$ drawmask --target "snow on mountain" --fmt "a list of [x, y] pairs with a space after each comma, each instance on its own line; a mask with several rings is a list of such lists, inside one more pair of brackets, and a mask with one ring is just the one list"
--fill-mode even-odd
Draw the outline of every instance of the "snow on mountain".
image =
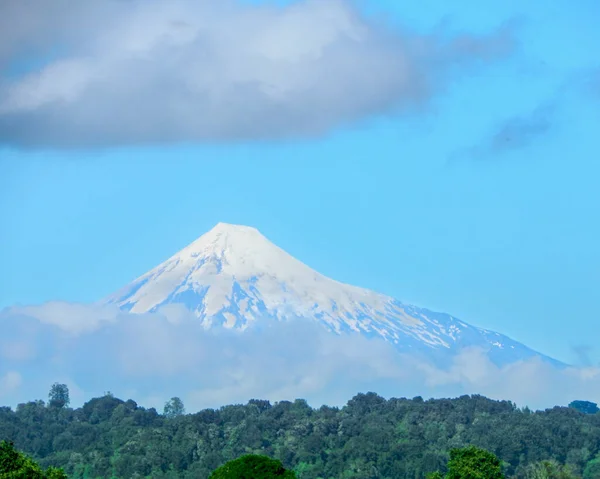
[[500, 365], [537, 356], [558, 366], [559, 362], [544, 356], [501, 334], [472, 326], [451, 316], [404, 304], [398, 300], [369, 290], [341, 283], [319, 274], [272, 243], [255, 228], [219, 223], [210, 231], [167, 260], [106, 299], [105, 303], [118, 305], [121, 309], [134, 313], [154, 312], [165, 305], [179, 303], [195, 314], [207, 329], [218, 324], [227, 328], [245, 329], [253, 325], [264, 325], [264, 321], [303, 318], [317, 321], [334, 333], [359, 333], [374, 337], [378, 336], [393, 343], [400, 350], [423, 355], [442, 362], [452, 354], [467, 346], [477, 346], [485, 349], [493, 362]]

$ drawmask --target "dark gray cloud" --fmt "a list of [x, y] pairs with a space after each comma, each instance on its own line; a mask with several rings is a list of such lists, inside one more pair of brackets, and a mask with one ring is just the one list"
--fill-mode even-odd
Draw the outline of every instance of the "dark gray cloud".
[[489, 136], [478, 144], [455, 152], [449, 157], [449, 163], [465, 160], [485, 160], [497, 158], [504, 153], [529, 147], [549, 132], [554, 127], [555, 107], [554, 102], [540, 106], [528, 114], [512, 116], [499, 123]]
[[313, 322], [304, 320], [270, 323], [260, 330], [252, 329], [243, 332], [223, 330], [205, 331], [198, 320], [177, 305], [169, 306], [157, 313], [137, 315], [86, 305], [54, 302], [37, 306], [10, 308], [0, 313], [0, 324], [4, 333], [0, 341], [0, 405], [45, 397], [52, 382], [60, 381], [69, 385], [74, 403], [78, 404], [108, 390], [121, 397], [132, 397], [147, 406], [161, 407], [165, 400], [175, 395], [182, 397], [190, 410], [246, 401], [253, 397], [274, 400], [305, 398], [313, 405], [341, 405], [358, 392], [375, 391], [387, 397], [447, 397], [477, 393], [499, 399], [507, 399], [535, 408], [543, 408], [600, 395], [600, 367], [554, 369], [538, 359], [515, 363], [499, 368], [492, 363], [483, 351], [466, 348], [442, 369], [427, 361], [399, 353], [381, 339], [368, 339], [360, 335], [335, 335]]
[[243, 5], [232, 0], [88, 0], [80, 3], [63, 0], [5, 0], [0, 3], [0, 69], [9, 73], [0, 79], [0, 142], [23, 147], [86, 147], [169, 142], [274, 139], [320, 135], [337, 126], [377, 113], [400, 111], [422, 104], [448, 80], [455, 70], [468, 64], [491, 61], [510, 52], [513, 46], [511, 28], [503, 27], [486, 37], [466, 34], [448, 39], [444, 34], [421, 36], [393, 29], [362, 16], [349, 0], [302, 0], [285, 7]]
[[552, 108], [546, 107], [542, 107], [537, 109], [529, 115], [512, 117], [501, 124], [499, 128], [492, 136], [489, 143], [489, 150], [494, 153], [523, 148], [528, 146], [540, 137], [546, 134], [552, 128], [552, 117], [553, 113]]

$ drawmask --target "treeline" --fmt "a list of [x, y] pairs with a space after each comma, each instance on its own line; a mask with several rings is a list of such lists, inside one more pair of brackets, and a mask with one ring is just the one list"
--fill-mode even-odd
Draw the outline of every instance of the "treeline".
[[7, 407], [0, 408], [0, 439], [14, 442], [15, 447], [29, 454], [43, 467], [54, 466], [63, 468], [70, 478], [206, 478], [221, 465], [244, 454], [261, 454], [280, 460], [286, 468], [294, 470], [299, 478], [396, 478], [418, 479], [436, 471], [445, 473], [451, 449], [474, 445], [490, 451], [501, 460], [504, 474], [521, 479], [540, 478], [539, 471], [548, 470], [543, 461], [551, 460], [562, 478], [600, 479], [600, 413], [585, 414], [571, 407], [560, 407], [536, 412], [518, 408], [510, 401], [494, 401], [478, 395], [449, 399], [385, 399], [373, 393], [356, 395], [343, 408], [323, 407], [312, 409], [304, 400], [284, 401], [273, 404], [263, 400], [252, 400], [246, 405], [231, 405], [186, 415], [179, 399], [169, 402], [163, 414], [138, 406], [134, 400], [123, 401], [109, 394], [91, 400], [78, 409], [68, 408], [68, 398], [55, 389], [47, 406], [42, 400], [21, 404], [14, 411]]

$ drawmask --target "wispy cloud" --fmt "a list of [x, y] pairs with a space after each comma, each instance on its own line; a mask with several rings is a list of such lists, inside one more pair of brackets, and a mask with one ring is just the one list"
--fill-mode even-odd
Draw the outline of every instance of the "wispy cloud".
[[[449, 39], [441, 35], [422, 36], [388, 27], [365, 17], [347, 0], [302, 0], [285, 7], [246, 5], [233, 1], [183, 0], [126, 1], [94, 0], [73, 3], [62, 0], [6, 0], [0, 3], [0, 68], [13, 73], [0, 78], [0, 142], [23, 147], [86, 147], [144, 143], [272, 139], [320, 135], [335, 127], [377, 113], [400, 111], [422, 104], [446, 81], [450, 72], [473, 61], [491, 61], [511, 51], [513, 41], [510, 28], [502, 28], [487, 36], [465, 34]], [[36, 63], [43, 66], [27, 72]]]
[[[410, 356], [400, 354], [385, 342], [356, 335], [335, 336], [313, 322], [297, 320], [286, 323], [273, 323], [259, 331], [251, 329], [242, 333], [228, 330], [205, 331], [197, 319], [175, 307], [153, 314], [136, 315], [89, 306], [55, 303], [35, 307], [7, 309], [0, 314], [3, 331], [10, 331], [10, 340], [30, 345], [34, 354], [16, 355], [3, 343], [0, 348], [0, 403], [11, 404], [45, 396], [50, 385], [57, 380], [68, 383], [80, 402], [108, 390], [118, 395], [130, 396], [149, 406], [160, 407], [163, 401], [176, 394], [184, 398], [189, 410], [247, 401], [254, 396], [274, 400], [305, 398], [312, 404], [342, 404], [359, 391], [373, 390], [385, 396], [406, 396], [443, 397], [475, 393], [541, 408], [569, 402], [574, 399], [594, 399], [600, 396], [600, 369], [592, 367], [557, 370], [537, 359], [501, 367], [495, 366], [481, 350], [466, 349], [443, 369]], [[54, 315], [71, 318], [57, 321]]]
[[491, 153], [497, 153], [527, 147], [540, 137], [544, 136], [551, 128], [552, 124], [552, 109], [548, 107], [542, 107], [537, 109], [528, 115], [512, 117], [504, 121], [490, 139], [487, 147]]
[[556, 107], [554, 103], [542, 105], [530, 112], [516, 115], [506, 118], [498, 124], [488, 137], [479, 143], [458, 151], [451, 155], [450, 159], [451, 163], [458, 160], [484, 160], [496, 158], [505, 153], [529, 147], [550, 132], [555, 125], [555, 111]]
[[0, 376], [0, 398], [9, 395], [18, 390], [21, 385], [22, 381], [22, 377], [18, 372], [14, 371], [7, 371], [4, 375]]
[[[577, 345], [571, 347], [575, 357], [577, 358], [577, 364], [582, 366], [587, 367], [593, 366], [593, 362], [590, 356], [590, 352], [594, 351], [594, 347], [590, 345], [581, 344]], [[600, 363], [598, 365], [600, 368]]]

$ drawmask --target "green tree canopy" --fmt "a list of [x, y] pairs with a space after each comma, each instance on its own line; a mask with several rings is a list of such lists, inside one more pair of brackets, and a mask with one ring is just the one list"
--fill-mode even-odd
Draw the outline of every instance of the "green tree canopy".
[[246, 455], [226, 463], [215, 470], [209, 477], [209, 479], [270, 479], [274, 478], [281, 479], [295, 479], [296, 476], [294, 472], [285, 469], [280, 461], [272, 459], [266, 456], [256, 455]]
[[[302, 401], [282, 401], [271, 404], [266, 401], [252, 400], [246, 405], [238, 404], [209, 409], [171, 419], [157, 413], [155, 409], [141, 407], [134, 401], [108, 396], [93, 398], [80, 407], [55, 409], [38, 400], [20, 404], [14, 409], [0, 406], [0, 439], [12, 441], [43, 468], [52, 465], [60, 467], [73, 479], [151, 477], [155, 479], [187, 479], [206, 478], [222, 464], [246, 454], [259, 454], [280, 460], [284, 467], [305, 478], [369, 478], [418, 479], [436, 470], [446, 474], [450, 449], [473, 444], [493, 452], [502, 462], [502, 473], [514, 479], [543, 479], [560, 477], [568, 469], [579, 479], [599, 479], [596, 459], [600, 458], [600, 414], [581, 414], [567, 407], [525, 412], [508, 401], [496, 401], [476, 395], [449, 399], [412, 400], [405, 398], [382, 399], [372, 394], [356, 395], [350, 407], [336, 408], [323, 406], [315, 410]], [[539, 464], [529, 471], [529, 466], [550, 459], [558, 460], [560, 467], [542, 468]]]
[[580, 412], [587, 414], [594, 414], [599, 412], [600, 408], [598, 408], [597, 403], [581, 400], [576, 400], [569, 403], [569, 407], [577, 410]]
[[528, 479], [577, 479], [578, 476], [572, 472], [568, 466], [563, 465], [552, 459], [553, 460], [546, 460], [530, 464], [525, 470], [525, 477]]
[[504, 474], [502, 473], [501, 462], [497, 456], [486, 450], [473, 446], [469, 446], [464, 448], [455, 448], [450, 451], [450, 460], [448, 463], [448, 471], [446, 475], [446, 479], [504, 479]]
[[0, 441], [0, 479], [68, 479], [63, 470], [51, 467], [44, 472], [41, 467], [30, 458], [15, 449], [13, 443], [5, 441]]
[[178, 397], [174, 397], [170, 399], [172, 400], [166, 402], [163, 411], [164, 416], [171, 418], [179, 416], [185, 414], [185, 408], [182, 400]]
[[583, 473], [583, 479], [600, 479], [600, 456], [597, 458], [592, 460], [587, 463]]
[[62, 408], [66, 407], [70, 404], [69, 391], [67, 385], [65, 384], [54, 383], [51, 387], [48, 397], [49, 397], [49, 401], [48, 405], [52, 407]]

